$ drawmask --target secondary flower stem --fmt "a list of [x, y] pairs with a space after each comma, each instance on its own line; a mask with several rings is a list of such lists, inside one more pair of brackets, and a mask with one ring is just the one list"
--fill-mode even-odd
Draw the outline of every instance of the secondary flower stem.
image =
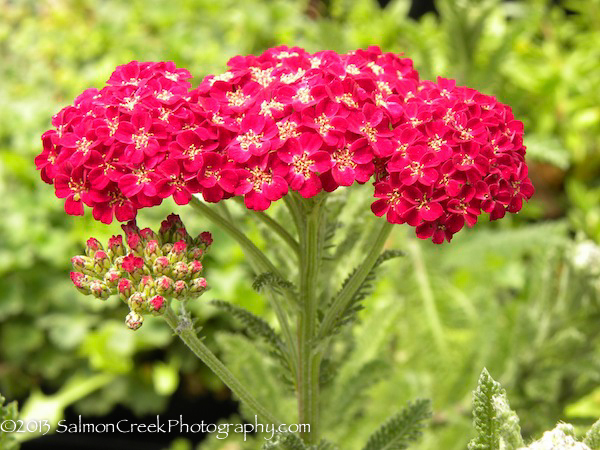
[[212, 352], [198, 337], [194, 329], [190, 319], [186, 317], [178, 318], [172, 309], [168, 308], [164, 316], [167, 322], [174, 331], [199, 359], [203, 361], [231, 390], [236, 396], [261, 418], [269, 423], [277, 425], [282, 423], [276, 418], [262, 405], [250, 393], [246, 388]]
[[270, 272], [284, 279], [285, 279], [280, 272], [260, 249], [249, 239], [245, 235], [241, 230], [230, 221], [215, 211], [210, 207], [196, 197], [192, 197], [191, 204], [193, 208], [199, 211], [216, 225], [225, 231], [238, 242], [248, 257], [256, 262], [258, 269], [262, 272]]
[[376, 262], [392, 229], [393, 225], [384, 220], [378, 233], [373, 234], [369, 240], [365, 248], [370, 249], [365, 258], [361, 264], [334, 300], [331, 306], [326, 312], [324, 317], [318, 334], [319, 338], [326, 338], [334, 327], [336, 322], [366, 278]]
[[300, 238], [300, 313], [298, 319], [298, 357], [297, 388], [299, 419], [299, 424], [310, 424], [310, 431], [303, 436], [304, 440], [310, 444], [317, 442], [319, 434], [319, 383], [320, 357], [315, 350], [315, 342], [317, 319], [317, 296], [318, 276], [321, 257], [323, 226], [322, 220], [323, 200], [317, 200], [314, 204], [304, 203], [308, 206], [304, 216], [304, 233], [299, 230]]
[[[225, 231], [239, 243], [247, 257], [254, 271], [258, 274], [265, 272], [270, 272], [275, 274], [283, 279], [285, 279], [261, 250], [251, 241], [244, 234], [234, 223], [216, 212], [206, 204], [195, 197], [193, 197], [190, 204], [204, 215], [216, 225]], [[288, 357], [290, 361], [290, 366], [294, 372], [296, 368], [295, 360], [296, 351], [293, 337], [284, 308], [276, 297], [274, 293], [269, 291], [268, 298], [274, 310], [281, 327], [288, 350]]]
[[253, 217], [264, 224], [268, 227], [275, 233], [285, 242], [286, 242], [296, 255], [297, 257], [300, 253], [300, 249], [298, 241], [278, 222], [266, 213], [262, 211], [249, 211]]

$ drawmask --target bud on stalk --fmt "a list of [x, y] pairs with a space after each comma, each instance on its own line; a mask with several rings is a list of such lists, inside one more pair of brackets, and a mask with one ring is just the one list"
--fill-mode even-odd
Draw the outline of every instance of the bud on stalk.
[[155, 295], [147, 301], [146, 307], [149, 312], [156, 316], [163, 314], [167, 306], [167, 301], [163, 296], [159, 295]]
[[144, 295], [138, 292], [134, 292], [129, 298], [127, 302], [130, 309], [135, 312], [139, 313], [143, 312], [145, 308], [146, 298]]
[[140, 328], [142, 326], [143, 322], [143, 316], [133, 311], [131, 311], [126, 317], [125, 322], [128, 328], [132, 330], [136, 330]]

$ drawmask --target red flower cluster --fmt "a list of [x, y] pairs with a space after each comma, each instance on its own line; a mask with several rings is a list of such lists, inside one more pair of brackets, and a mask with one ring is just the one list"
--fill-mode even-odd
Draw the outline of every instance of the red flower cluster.
[[88, 89], [75, 100], [74, 104], [61, 110], [51, 121], [55, 128], [42, 134], [43, 152], [34, 160], [44, 181], [54, 184], [57, 197], [66, 199], [65, 209], [68, 214], [83, 215], [84, 204], [93, 208], [93, 217], [105, 223], [111, 223], [114, 215], [121, 222], [135, 218], [137, 209], [157, 205], [166, 197], [174, 195], [176, 199], [187, 183], [179, 179], [178, 165], [169, 154], [168, 146], [180, 134], [184, 124], [194, 120], [188, 118], [190, 111], [185, 107], [191, 76], [187, 70], [177, 69], [173, 63], [140, 63], [134, 62], [118, 67], [102, 90]]
[[509, 107], [497, 102], [494, 98], [465, 87], [456, 87], [453, 81], [439, 78], [437, 83], [425, 81], [417, 86], [412, 97], [406, 101], [401, 118], [394, 128], [394, 133], [399, 136], [398, 145], [392, 156], [383, 162], [375, 184], [375, 201], [370, 209], [378, 216], [385, 215], [390, 223], [406, 223], [416, 227], [417, 236], [424, 239], [432, 237], [433, 242], [438, 243], [448, 240], [466, 224], [473, 227], [482, 211], [490, 214], [491, 220], [502, 218], [507, 210], [514, 213], [521, 209], [523, 199], [529, 200], [535, 191], [528, 177], [523, 140], [523, 124], [515, 119]]
[[520, 209], [523, 200], [534, 194], [525, 166], [522, 124], [514, 119], [509, 107], [471, 89], [456, 87], [452, 81], [420, 82], [410, 60], [372, 47], [342, 55], [327, 50], [312, 55], [299, 48], [277, 47], [257, 56], [234, 57], [223, 75], [206, 77], [198, 88], [189, 91], [189, 73], [168, 63], [133, 63], [117, 68], [104, 89], [87, 91], [52, 120], [56, 128], [43, 134], [44, 152], [35, 160], [44, 180], [55, 185], [57, 196], [67, 199], [65, 207], [69, 214], [83, 214], [83, 203], [93, 208], [94, 217], [108, 224], [115, 214], [118, 220], [130, 220], [139, 208], [155, 205], [171, 195], [179, 205], [190, 202], [192, 194], [201, 192], [207, 202], [216, 202], [234, 196], [244, 196], [246, 207], [263, 211], [291, 189], [306, 198], [358, 182], [365, 183], [375, 175], [375, 200], [372, 211], [394, 223], [407, 223], [417, 228], [417, 236], [439, 242], [449, 238], [465, 224], [473, 225], [481, 211], [490, 212], [492, 220]]

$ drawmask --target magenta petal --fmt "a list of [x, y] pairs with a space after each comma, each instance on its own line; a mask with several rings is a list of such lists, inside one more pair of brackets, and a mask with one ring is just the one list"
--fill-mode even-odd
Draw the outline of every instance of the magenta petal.
[[388, 199], [379, 199], [377, 200], [371, 204], [371, 209], [374, 214], [379, 217], [383, 215], [387, 212], [389, 208], [389, 204], [387, 200]]
[[333, 162], [331, 160], [329, 153], [322, 151], [318, 151], [314, 153], [309, 157], [315, 162], [310, 166], [310, 171], [320, 172], [324, 172], [328, 170], [333, 166]]
[[420, 213], [421, 218], [425, 220], [430, 222], [435, 220], [439, 218], [443, 213], [443, 209], [440, 204], [436, 202], [432, 202], [427, 204], [421, 208]]
[[262, 211], [266, 210], [270, 205], [271, 201], [269, 200], [263, 195], [254, 191], [247, 193], [244, 198], [246, 207], [253, 210]]
[[84, 214], [84, 207], [82, 202], [80, 201], [75, 201], [72, 196], [70, 196], [66, 199], [65, 204], [65, 212], [70, 215], [75, 215], [80, 216]]
[[423, 175], [420, 180], [424, 185], [430, 186], [434, 184], [437, 180], [439, 176], [438, 171], [432, 168], [428, 168], [423, 170]]
[[173, 200], [174, 198], [176, 204], [181, 205], [185, 205], [189, 203], [192, 197], [191, 193], [185, 189], [181, 189], [183, 190], [177, 190], [173, 195]]
[[132, 174], [128, 174], [121, 177], [118, 184], [120, 189], [126, 197], [131, 198], [137, 194], [143, 189], [143, 185], [140, 183], [138, 183], [138, 177]]

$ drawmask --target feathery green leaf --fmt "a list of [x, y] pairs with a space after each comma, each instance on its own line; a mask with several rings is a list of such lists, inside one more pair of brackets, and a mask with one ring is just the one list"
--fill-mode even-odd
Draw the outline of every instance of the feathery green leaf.
[[425, 399], [419, 399], [413, 403], [409, 403], [403, 410], [391, 418], [374, 433], [369, 438], [366, 445], [363, 450], [399, 450], [406, 449], [410, 443], [419, 439], [422, 434], [423, 421], [431, 417], [430, 401]]
[[511, 410], [504, 389], [490, 375], [485, 367], [479, 377], [477, 389], [473, 393], [473, 424], [477, 435], [468, 445], [468, 450], [482, 450], [517, 449], [524, 445], [521, 435], [518, 416]]
[[600, 450], [600, 420], [597, 420], [592, 426], [585, 436], [583, 443], [588, 446], [592, 450]]
[[[378, 258], [370, 271], [351, 299], [346, 308], [342, 313], [331, 331], [331, 335], [336, 334], [345, 325], [354, 321], [358, 312], [363, 308], [361, 302], [374, 291], [374, 282], [378, 273], [378, 270], [383, 263], [391, 259], [405, 255], [404, 251], [396, 250], [385, 250]], [[347, 277], [342, 284], [340, 291], [343, 289], [358, 269], [356, 267]]]

